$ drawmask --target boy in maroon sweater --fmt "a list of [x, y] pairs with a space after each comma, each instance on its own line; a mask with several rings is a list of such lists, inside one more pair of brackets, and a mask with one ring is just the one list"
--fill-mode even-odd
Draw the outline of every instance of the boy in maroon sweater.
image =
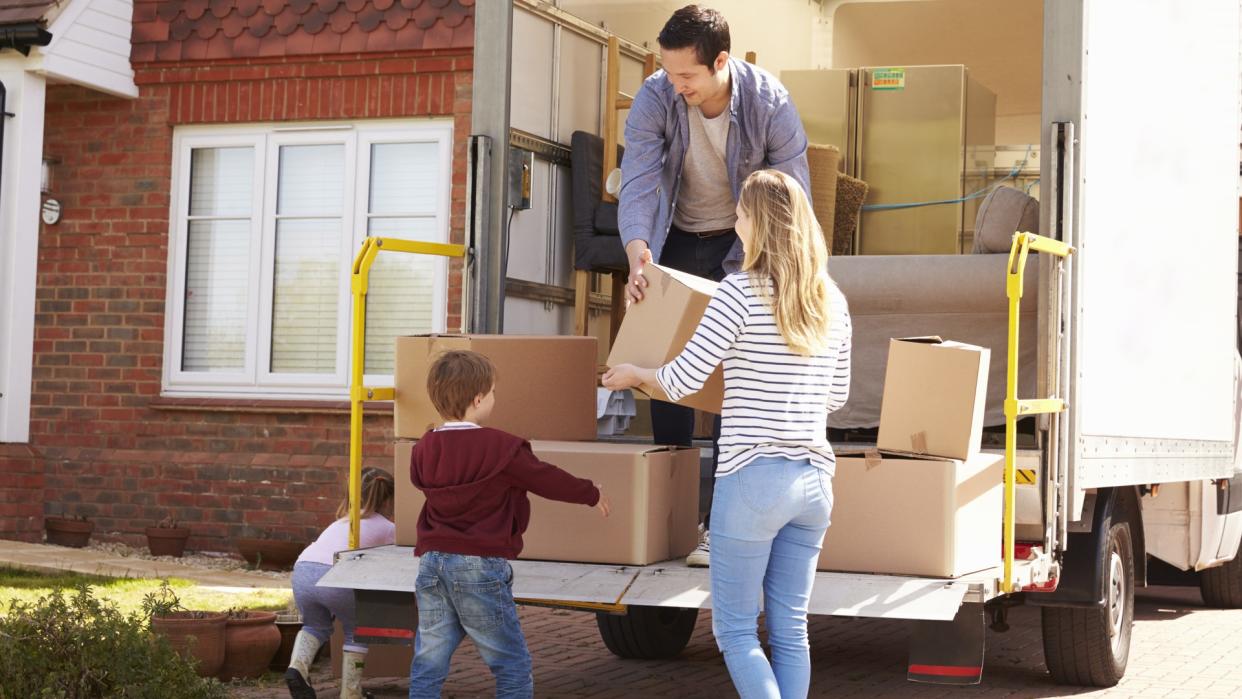
[[545, 498], [597, 507], [606, 518], [610, 507], [596, 485], [537, 459], [525, 439], [479, 424], [487, 421], [495, 402], [495, 368], [485, 356], [469, 351], [450, 351], [435, 360], [428, 374], [428, 394], [446, 424], [428, 433], [412, 449], [410, 479], [427, 496], [417, 524], [420, 565], [416, 586], [419, 620], [409, 692], [410, 699], [439, 697], [453, 653], [465, 635], [469, 635], [497, 680], [497, 697], [533, 697], [533, 683], [530, 657], [520, 628], [512, 592], [512, 570], [508, 560], [519, 555], [530, 514], [528, 491]]

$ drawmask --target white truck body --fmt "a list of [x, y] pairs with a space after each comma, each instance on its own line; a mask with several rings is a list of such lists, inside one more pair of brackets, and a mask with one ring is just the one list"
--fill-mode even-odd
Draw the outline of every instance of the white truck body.
[[[1040, 486], [1019, 491], [1020, 537], [1036, 544], [1014, 570], [1016, 587], [1047, 586], [1066, 573], [1065, 547], [1091, 532], [1098, 502], [1126, 490], [1142, 503], [1135, 555], [1150, 554], [1184, 570], [1204, 570], [1235, 559], [1242, 539], [1242, 513], [1218, 514], [1217, 484], [1238, 474], [1236, 354], [1239, 162], [1238, 142], [1242, 124], [1238, 0], [1112, 2], [1108, 0], [1044, 0], [1041, 171], [1042, 235], [1069, 242], [1076, 250], [1060, 273], [1056, 264], [1041, 264], [1040, 392], [1068, 401], [1062, 419], [1041, 417]], [[510, 14], [478, 5], [476, 46], [511, 45], [509, 66], [475, 65], [476, 134], [502, 127], [506, 143], [534, 151], [533, 208], [513, 217], [497, 199], [495, 171], [508, 171], [509, 148], [492, 146], [473, 191], [480, 246], [485, 255], [507, 249], [508, 277], [523, 281], [521, 294], [504, 298], [494, 279], [474, 279], [475, 331], [489, 332], [502, 307], [506, 333], [570, 333], [570, 309], [560, 304], [570, 280], [569, 175], [564, 146], [573, 130], [600, 131], [606, 32], [545, 2], [515, 0]], [[623, 610], [625, 606], [710, 608], [708, 573], [674, 561], [644, 567], [515, 561], [515, 597], [533, 603]], [[955, 580], [818, 572], [811, 605], [811, 613], [951, 621], [964, 605], [994, 602], [1002, 596], [999, 551], [996, 568]], [[413, 591], [415, 560], [408, 548], [389, 547], [346, 554], [320, 584], [362, 590]], [[624, 41], [623, 89], [637, 86], [643, 48]]]

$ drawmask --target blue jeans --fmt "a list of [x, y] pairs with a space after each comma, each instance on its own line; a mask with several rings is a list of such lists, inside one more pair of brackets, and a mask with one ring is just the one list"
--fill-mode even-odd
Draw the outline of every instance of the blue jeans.
[[[810, 661], [807, 628], [807, 609], [818, 557], [830, 519], [832, 504], [831, 476], [806, 461], [775, 457], [756, 460], [738, 471], [716, 480], [712, 514], [711, 581], [713, 631], [735, 687], [742, 699], [807, 697], [810, 680]], [[772, 662], [763, 655], [756, 627], [762, 596]]]
[[512, 593], [512, 567], [504, 558], [472, 556], [431, 551], [421, 556], [416, 591], [419, 619], [409, 688], [410, 699], [439, 697], [449, 670], [452, 655], [465, 636], [469, 635], [496, 679], [496, 697], [533, 697], [533, 681], [531, 661], [520, 626]]

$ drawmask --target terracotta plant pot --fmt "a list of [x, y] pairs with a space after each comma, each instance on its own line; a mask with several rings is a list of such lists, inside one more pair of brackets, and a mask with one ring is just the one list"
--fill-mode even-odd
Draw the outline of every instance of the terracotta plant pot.
[[252, 538], [240, 538], [235, 541], [239, 551], [248, 563], [261, 569], [278, 571], [291, 569], [297, 558], [306, 545], [305, 543]]
[[211, 613], [202, 618], [196, 618], [197, 612], [173, 612], [163, 616], [152, 617], [151, 624], [153, 630], [166, 638], [175, 650], [184, 658], [193, 662], [198, 675], [202, 677], [213, 677], [219, 673], [225, 657], [225, 638], [226, 616], [222, 613]]
[[250, 611], [242, 618], [229, 617], [226, 624], [224, 660], [217, 677], [225, 682], [233, 678], [258, 678], [265, 672], [281, 644], [281, 634], [276, 625], [276, 616], [275, 612]]
[[94, 522], [56, 517], [45, 517], [46, 541], [50, 544], [78, 548], [86, 547], [95, 526]]
[[186, 543], [190, 533], [189, 528], [172, 528], [150, 527], [145, 529], [148, 542], [148, 546], [151, 554], [157, 556], [166, 556], [179, 557], [183, 555]]
[[288, 668], [297, 633], [302, 629], [303, 624], [299, 614], [278, 614], [276, 620], [276, 626], [281, 636], [280, 644], [273, 659], [269, 665], [270, 670], [282, 672]]

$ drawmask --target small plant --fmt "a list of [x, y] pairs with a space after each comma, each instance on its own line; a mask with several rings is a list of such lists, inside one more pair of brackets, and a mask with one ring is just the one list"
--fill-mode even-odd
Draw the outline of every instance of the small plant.
[[[68, 699], [111, 697], [134, 699], [181, 697], [189, 699], [222, 699], [226, 693], [219, 683], [198, 678], [190, 663], [179, 657], [166, 640], [148, 631], [146, 620], [140, 613], [123, 614], [113, 605], [96, 597], [85, 583], [70, 593], [58, 588], [34, 603], [12, 602], [0, 617], [0, 697], [62, 697]], [[151, 611], [179, 602], [170, 591], [154, 598], [149, 606]]]
[[177, 519], [170, 514], [162, 519], [157, 523], [156, 528], [163, 529], [179, 529], [179, 523]]
[[145, 595], [142, 602], [142, 615], [148, 619], [167, 616], [173, 613], [187, 611], [182, 605], [180, 599], [172, 589], [165, 578], [158, 589]]

